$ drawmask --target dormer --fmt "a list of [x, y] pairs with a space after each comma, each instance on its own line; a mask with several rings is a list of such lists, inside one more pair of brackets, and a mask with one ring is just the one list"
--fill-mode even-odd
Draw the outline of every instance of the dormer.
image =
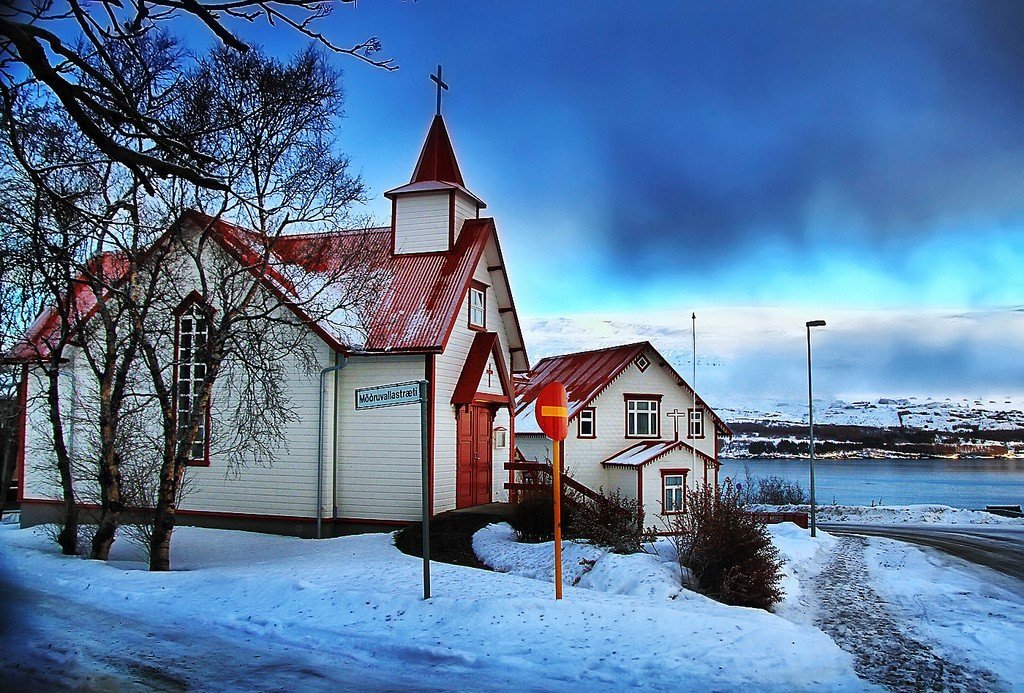
[[432, 122], [411, 180], [408, 184], [383, 193], [392, 203], [392, 253], [404, 254], [448, 251], [454, 246], [465, 220], [478, 218], [480, 210], [486, 207], [485, 203], [466, 188], [442, 116], [436, 115]]

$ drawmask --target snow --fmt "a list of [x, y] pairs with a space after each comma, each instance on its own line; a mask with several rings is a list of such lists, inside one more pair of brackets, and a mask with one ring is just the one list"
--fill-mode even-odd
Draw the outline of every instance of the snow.
[[1019, 581], [988, 571], [980, 572], [972, 565], [958, 559], [891, 540], [870, 539], [867, 554], [867, 564], [876, 589], [927, 637], [944, 657], [954, 654], [966, 656], [994, 672], [1019, 689], [1024, 688], [1024, 597]]
[[[172, 573], [151, 573], [119, 540], [112, 562], [102, 563], [60, 556], [40, 529], [0, 528], [0, 576], [13, 596], [8, 628], [0, 631], [4, 676], [12, 687], [181, 687], [210, 690], [293, 689], [540, 690], [644, 688], [658, 690], [702, 689], [795, 690], [864, 690], [864, 684], [853, 674], [849, 658], [816, 629], [793, 624], [766, 612], [724, 606], [680, 589], [664, 557], [598, 555], [592, 547], [569, 556], [595, 560], [595, 566], [556, 603], [550, 581], [438, 563], [432, 566], [433, 598], [421, 600], [421, 562], [396, 550], [389, 535], [365, 535], [318, 541], [185, 527], [176, 529]], [[491, 539], [509, 545], [507, 534]]]
[[[901, 506], [863, 506], [819, 505], [816, 509], [816, 519], [818, 523], [889, 524], [912, 525], [999, 525], [1024, 527], [1024, 518], [1009, 518], [982, 511], [955, 508], [943, 505], [920, 504]], [[755, 504], [746, 506], [749, 510], [757, 512], [810, 512], [809, 505], [786, 505], [776, 506]]]
[[[172, 573], [150, 573], [129, 544], [118, 540], [109, 563], [60, 556], [42, 529], [0, 525], [0, 584], [8, 611], [0, 619], [0, 663], [6, 688], [185, 688], [226, 691], [259, 689], [416, 690], [617, 690], [633, 687], [655, 690], [869, 690], [875, 686], [855, 673], [862, 666], [828, 627], [826, 583], [850, 594], [869, 586], [897, 629], [911, 634], [931, 658], [961, 662], [966, 672], [989, 671], [1005, 687], [1024, 689], [1024, 591], [1016, 580], [941, 554], [885, 539], [839, 538], [820, 530], [816, 539], [789, 522], [768, 527], [784, 561], [784, 598], [773, 613], [723, 605], [682, 587], [672, 542], [661, 539], [645, 553], [623, 556], [586, 543], [563, 542], [565, 600], [553, 600], [552, 543], [518, 544], [509, 525], [490, 525], [474, 535], [474, 550], [497, 572], [433, 563], [432, 599], [421, 599], [421, 560], [398, 552], [390, 535], [372, 534], [317, 541], [231, 531], [182, 527], [175, 531]], [[829, 573], [837, 555], [853, 546], [864, 556], [866, 584], [836, 584]], [[904, 514], [962, 519], [951, 509], [911, 505]], [[891, 634], [866, 632], [876, 652]], [[855, 623], [841, 631], [856, 638]]]

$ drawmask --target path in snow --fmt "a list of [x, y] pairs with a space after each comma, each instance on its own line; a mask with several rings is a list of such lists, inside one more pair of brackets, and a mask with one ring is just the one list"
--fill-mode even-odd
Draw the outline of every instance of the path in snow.
[[1009, 685], [990, 671], [976, 668], [968, 664], [945, 660], [907, 631], [906, 624], [897, 623], [886, 602], [869, 586], [870, 579], [864, 557], [867, 539], [857, 536], [838, 537], [838, 543], [828, 564], [812, 581], [819, 603], [819, 614], [815, 623], [841, 647], [855, 656], [857, 673], [872, 682], [894, 690], [943, 691], [1009, 690]]

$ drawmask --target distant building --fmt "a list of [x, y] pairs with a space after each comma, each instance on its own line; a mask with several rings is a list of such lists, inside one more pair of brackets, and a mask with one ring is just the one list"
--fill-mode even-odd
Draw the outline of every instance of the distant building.
[[701, 482], [718, 483], [718, 446], [722, 436], [732, 436], [730, 429], [649, 342], [544, 358], [525, 377], [518, 377], [515, 426], [517, 447], [527, 460], [551, 461], [551, 443], [540, 431], [535, 419], [534, 404], [541, 389], [549, 383], [560, 382], [567, 388], [569, 433], [564, 443], [565, 470], [573, 479], [594, 490], [619, 490], [627, 497], [639, 500], [646, 515], [646, 525], [662, 530], [660, 519], [685, 510], [685, 490]]

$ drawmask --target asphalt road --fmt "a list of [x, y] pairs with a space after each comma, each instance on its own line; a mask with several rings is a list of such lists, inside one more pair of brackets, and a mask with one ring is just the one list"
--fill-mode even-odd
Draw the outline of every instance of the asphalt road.
[[974, 563], [985, 566], [1024, 581], [1024, 528], [980, 525], [932, 527], [882, 525], [828, 524], [820, 523], [818, 527], [830, 533], [838, 535], [849, 534], [885, 537], [937, 549]]

